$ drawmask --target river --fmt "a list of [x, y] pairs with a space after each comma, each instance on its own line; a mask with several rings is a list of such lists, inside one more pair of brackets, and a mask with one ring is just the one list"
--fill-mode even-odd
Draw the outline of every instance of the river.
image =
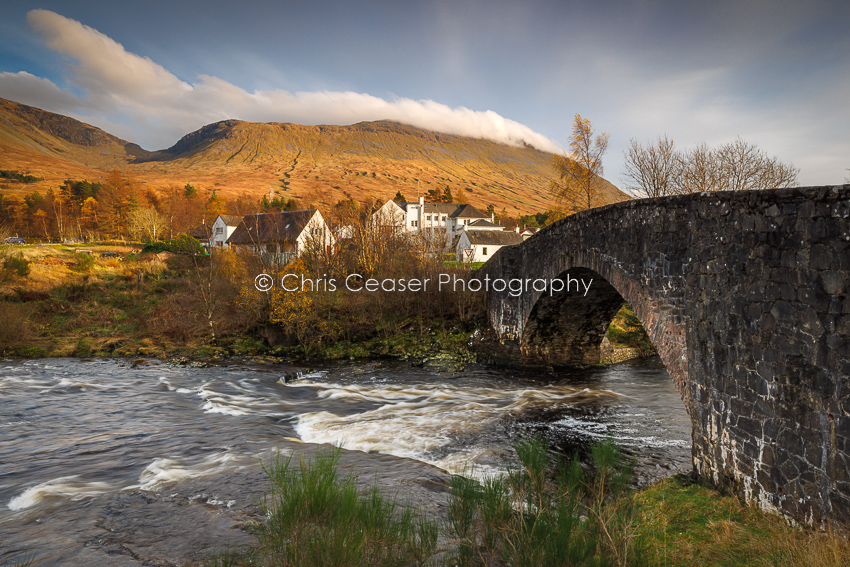
[[[377, 482], [437, 515], [445, 502], [447, 472], [477, 475], [499, 474], [513, 458], [513, 444], [527, 434], [546, 435], [555, 451], [569, 454], [600, 438], [612, 437], [636, 462], [636, 485], [641, 485], [675, 473], [690, 471], [690, 424], [683, 403], [658, 358], [597, 368], [554, 373], [476, 366], [459, 372], [387, 362], [357, 362], [309, 368], [242, 362], [204, 368], [176, 366], [159, 361], [52, 359], [0, 362], [0, 563], [27, 556], [38, 565], [184, 565], [226, 545], [243, 545], [252, 540], [243, 528], [259, 519], [256, 500], [267, 488], [262, 466], [275, 452], [311, 455], [322, 442], [343, 447], [342, 466], [356, 473], [364, 484]], [[281, 377], [298, 373], [299, 379], [282, 384]]]

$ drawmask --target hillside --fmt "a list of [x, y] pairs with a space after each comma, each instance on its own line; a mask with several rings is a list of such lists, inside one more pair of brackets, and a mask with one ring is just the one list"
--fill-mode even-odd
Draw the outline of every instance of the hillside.
[[[367, 122], [346, 126], [308, 126], [279, 123], [250, 123], [233, 119], [211, 124], [185, 136], [168, 149], [150, 152], [78, 120], [0, 99], [0, 169], [21, 171], [45, 178], [44, 182], [26, 186], [26, 190], [53, 188], [67, 178], [95, 180], [114, 167], [131, 172], [140, 183], [159, 189], [188, 182], [201, 189], [230, 198], [244, 193], [256, 199], [272, 190], [277, 196], [300, 198], [327, 205], [348, 197], [361, 201], [386, 200], [401, 191], [410, 201], [434, 188], [463, 189], [470, 203], [483, 208], [491, 203], [511, 214], [525, 214], [545, 210], [552, 206], [549, 184], [552, 174], [550, 155], [530, 147], [514, 147], [485, 140], [442, 134], [392, 122]], [[629, 198], [608, 182], [601, 180], [608, 203]]]

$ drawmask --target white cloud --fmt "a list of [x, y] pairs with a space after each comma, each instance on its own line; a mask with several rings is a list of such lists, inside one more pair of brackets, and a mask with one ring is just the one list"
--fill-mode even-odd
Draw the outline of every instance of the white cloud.
[[387, 100], [364, 93], [324, 91], [292, 93], [281, 89], [249, 92], [220, 78], [201, 74], [195, 82], [185, 82], [151, 59], [128, 52], [120, 43], [90, 27], [50, 11], [40, 9], [29, 12], [28, 20], [33, 29], [44, 37], [48, 46], [72, 59], [69, 81], [87, 93], [82, 100], [49, 81], [24, 73], [0, 73], [0, 93], [16, 93], [11, 98], [22, 102], [55, 99], [52, 108], [58, 110], [58, 106], [94, 107], [99, 113], [124, 114], [138, 126], [141, 142], [153, 143], [159, 148], [169, 145], [179, 137], [206, 124], [228, 118], [265, 122], [275, 121], [314, 124], [348, 124], [364, 121], [388, 119], [444, 133], [489, 139], [512, 145], [529, 144], [545, 151], [559, 152], [557, 143], [525, 126], [491, 111], [477, 111], [462, 107], [454, 108], [433, 101], [402, 98]]
[[37, 77], [29, 73], [22, 71], [17, 73], [7, 72], [0, 72], [0, 97], [20, 102], [46, 110], [62, 113], [70, 112], [86, 105], [72, 93], [61, 89], [54, 83], [48, 79]]

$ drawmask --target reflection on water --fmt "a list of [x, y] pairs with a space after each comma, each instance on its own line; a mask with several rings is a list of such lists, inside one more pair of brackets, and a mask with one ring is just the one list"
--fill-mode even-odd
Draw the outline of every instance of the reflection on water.
[[39, 564], [129, 565], [153, 559], [178, 563], [203, 555], [205, 546], [246, 540], [239, 525], [257, 512], [253, 499], [265, 489], [260, 460], [269, 460], [272, 451], [303, 451], [320, 442], [345, 447], [344, 462], [389, 486], [403, 486], [424, 502], [445, 497], [421, 488], [439, 484], [445, 475], [429, 464], [451, 472], [498, 474], [513, 457], [512, 445], [525, 434], [547, 435], [556, 451], [571, 452], [585, 448], [590, 440], [612, 437], [637, 459], [638, 483], [690, 469], [690, 423], [679, 397], [658, 359], [556, 375], [511, 369], [478, 368], [452, 374], [389, 364], [363, 363], [328, 367], [285, 385], [279, 379], [290, 367], [236, 364], [217, 368], [178, 368], [156, 361], [132, 369], [128, 361], [53, 359], [0, 363], [0, 564], [26, 549], [37, 553]]

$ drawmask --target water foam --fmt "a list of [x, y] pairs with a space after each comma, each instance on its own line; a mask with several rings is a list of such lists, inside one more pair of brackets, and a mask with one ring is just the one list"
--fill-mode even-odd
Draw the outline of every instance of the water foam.
[[145, 490], [157, 490], [168, 484], [189, 479], [213, 475], [226, 471], [237, 471], [256, 464], [256, 455], [249, 456], [226, 451], [211, 455], [200, 461], [192, 462], [181, 457], [155, 458], [142, 472], [139, 478], [139, 483], [136, 487]]
[[377, 408], [350, 415], [338, 415], [325, 411], [301, 414], [294, 428], [303, 441], [314, 443], [330, 443], [347, 449], [381, 453], [420, 460], [454, 472], [462, 472], [482, 454], [461, 450], [447, 457], [433, 455], [437, 450], [453, 443], [463, 436], [479, 432], [510, 414], [519, 414], [538, 408], [550, 408], [618, 395], [611, 391], [582, 389], [553, 385], [530, 388], [459, 387], [449, 384], [396, 385], [357, 384], [347, 385], [304, 382], [296, 386], [319, 388], [318, 397], [329, 399], [351, 399], [382, 404]]
[[58, 478], [33, 486], [9, 501], [8, 508], [13, 511], [17, 511], [32, 507], [50, 497], [65, 497], [75, 501], [109, 492], [115, 490], [114, 486], [104, 482], [85, 482], [77, 480], [79, 475], [73, 475]]

